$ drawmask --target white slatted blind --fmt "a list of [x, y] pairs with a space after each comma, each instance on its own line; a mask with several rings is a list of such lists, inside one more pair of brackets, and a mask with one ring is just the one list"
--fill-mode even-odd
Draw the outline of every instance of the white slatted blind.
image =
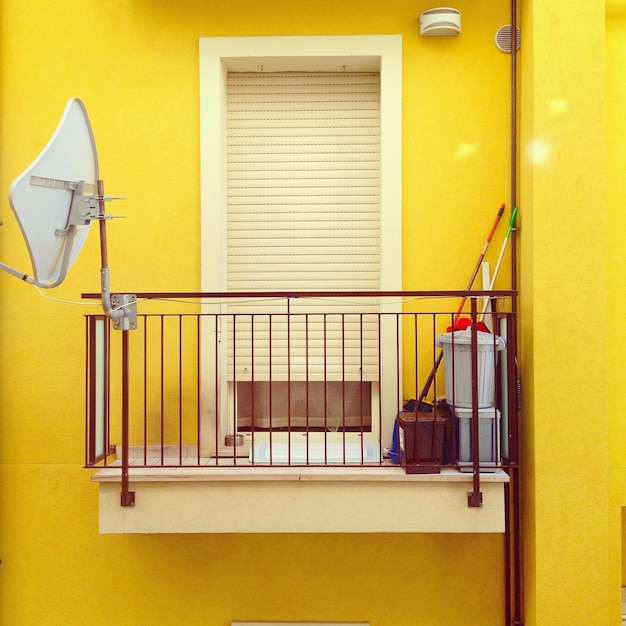
[[332, 289], [379, 289], [380, 137], [380, 77], [378, 73], [336, 73], [314, 72], [228, 73], [228, 290], [269, 289], [301, 290]]
[[[263, 290], [378, 290], [380, 285], [380, 78], [378, 72], [356, 73], [300, 72], [258, 73], [230, 73], [227, 82], [228, 207], [227, 284], [230, 291]], [[266, 318], [256, 316], [253, 331], [251, 320], [239, 318], [233, 334], [233, 324], [229, 327], [230, 345], [237, 344], [237, 351], [229, 350], [230, 379], [261, 379], [269, 377], [293, 380], [305, 377], [330, 380], [376, 380], [378, 376], [378, 328], [375, 316], [343, 318], [320, 314], [346, 308], [345, 302], [291, 301], [289, 310], [309, 313], [309, 318], [297, 318], [288, 326], [286, 318], [273, 318], [271, 332]], [[361, 303], [351, 308], [352, 312], [377, 311], [375, 303]], [[285, 311], [285, 303], [266, 306], [268, 311]], [[245, 312], [245, 306], [229, 307], [232, 312]]]
[[[227, 277], [229, 291], [284, 290], [378, 290], [380, 280], [380, 73], [279, 72], [275, 73], [228, 73], [228, 130], [228, 232]], [[235, 329], [236, 352], [229, 357], [231, 377], [263, 379], [268, 377], [294, 380], [305, 377], [330, 380], [376, 380], [378, 376], [378, 328], [375, 316], [361, 317], [359, 312], [377, 310], [373, 302], [351, 307], [356, 314], [348, 318], [314, 314], [347, 307], [330, 302], [292, 300], [290, 311], [307, 312], [309, 318], [293, 318], [288, 329], [287, 318], [273, 318], [271, 330], [268, 318], [255, 317], [254, 327], [247, 318], [240, 318]], [[285, 312], [284, 302], [267, 309]], [[230, 311], [246, 311], [241, 306]]]

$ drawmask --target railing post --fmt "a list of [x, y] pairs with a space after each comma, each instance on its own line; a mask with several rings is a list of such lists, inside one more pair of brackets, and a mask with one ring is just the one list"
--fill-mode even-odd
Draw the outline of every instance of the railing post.
[[122, 448], [121, 507], [134, 506], [135, 502], [135, 492], [129, 490], [129, 367], [128, 330], [122, 330]]
[[473, 491], [468, 494], [468, 507], [482, 507], [482, 494], [480, 490], [480, 465], [479, 426], [478, 393], [478, 349], [477, 326], [477, 302], [475, 297], [471, 297], [471, 370], [472, 392], [472, 417], [471, 440], [472, 444], [470, 447], [473, 457]]

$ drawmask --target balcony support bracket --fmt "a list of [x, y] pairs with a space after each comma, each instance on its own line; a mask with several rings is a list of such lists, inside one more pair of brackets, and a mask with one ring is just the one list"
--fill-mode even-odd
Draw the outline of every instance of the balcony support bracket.
[[131, 507], [135, 505], [135, 491], [130, 491], [123, 489], [121, 493], [120, 502], [120, 506], [125, 507]]
[[483, 501], [482, 492], [476, 490], [468, 493], [468, 507], [472, 508], [474, 507], [478, 508], [483, 506]]

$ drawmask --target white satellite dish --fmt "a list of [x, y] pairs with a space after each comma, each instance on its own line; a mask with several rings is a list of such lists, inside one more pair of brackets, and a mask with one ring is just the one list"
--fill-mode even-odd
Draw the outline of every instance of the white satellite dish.
[[100, 239], [102, 263], [101, 274], [102, 303], [106, 315], [114, 320], [114, 327], [125, 330], [136, 327], [136, 297], [130, 294], [111, 296], [109, 288], [109, 273], [107, 262], [105, 220], [113, 217], [104, 213], [104, 202], [118, 198], [103, 196], [103, 183], [99, 178], [97, 151], [86, 108], [79, 99], [69, 99], [59, 124], [48, 144], [30, 167], [13, 182], [9, 192], [9, 201], [24, 236], [32, 263], [34, 276], [30, 276], [0, 262], [1, 269], [37, 287], [50, 288], [60, 285], [83, 246], [92, 219], [100, 220]]
[[97, 215], [96, 185], [98, 178], [98, 157], [91, 127], [84, 104], [79, 99], [71, 99], [67, 104], [59, 125], [48, 144], [30, 167], [13, 182], [9, 194], [9, 201], [24, 236], [33, 267], [34, 280], [18, 272], [11, 272], [38, 286], [47, 288], [56, 286], [62, 282], [69, 268], [82, 248], [90, 226], [90, 220]]

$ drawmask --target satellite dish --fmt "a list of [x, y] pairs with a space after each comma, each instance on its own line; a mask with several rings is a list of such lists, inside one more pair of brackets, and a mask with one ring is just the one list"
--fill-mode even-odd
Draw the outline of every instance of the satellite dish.
[[69, 99], [59, 124], [48, 144], [30, 167], [13, 182], [9, 192], [9, 201], [24, 236], [33, 266], [34, 278], [2, 263], [0, 269], [38, 287], [51, 288], [60, 285], [83, 245], [93, 218], [100, 221], [101, 273], [102, 304], [105, 314], [114, 321], [114, 327], [121, 330], [136, 329], [136, 297], [131, 294], [110, 295], [105, 221], [113, 216], [104, 214], [104, 202], [118, 198], [103, 195], [103, 182], [99, 178], [97, 152], [91, 127], [85, 107], [79, 99]]
[[9, 201], [24, 236], [33, 267], [34, 279], [3, 265], [3, 268], [37, 286], [48, 288], [59, 285], [82, 248], [90, 226], [90, 220], [97, 216], [96, 184], [98, 180], [98, 163], [96, 147], [91, 127], [85, 107], [79, 99], [71, 99], [67, 104], [57, 129], [47, 145], [31, 166], [14, 181], [9, 192]]

